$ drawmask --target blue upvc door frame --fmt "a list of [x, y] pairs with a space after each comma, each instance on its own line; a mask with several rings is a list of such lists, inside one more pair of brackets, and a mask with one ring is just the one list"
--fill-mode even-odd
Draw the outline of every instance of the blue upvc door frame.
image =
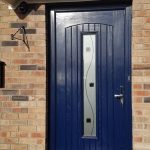
[[[132, 145], [132, 97], [131, 99], [132, 88], [131, 87], [132, 83], [131, 79], [132, 73], [131, 64], [132, 64], [131, 60], [132, 56], [131, 53], [131, 49], [132, 41], [131, 36], [132, 26], [131, 28], [132, 20], [132, 12], [131, 3], [124, 3], [108, 4], [110, 5], [103, 4], [98, 6], [97, 4], [101, 4], [102, 3], [92, 2], [92, 6], [91, 3], [76, 3], [78, 4], [72, 3], [74, 4], [66, 3], [62, 3], [46, 5], [46, 37], [47, 49], [46, 53], [47, 59], [46, 57], [47, 63], [47, 121], [47, 125], [46, 134], [47, 132], [46, 139], [46, 149], [49, 150], [56, 150], [55, 147], [55, 133], [56, 129], [55, 118], [56, 113], [55, 106], [56, 90], [55, 92], [56, 84], [56, 78], [55, 74], [56, 74], [55, 50], [56, 46], [55, 35], [55, 16], [56, 12], [62, 12], [79, 11], [83, 11], [106, 10], [110, 10], [125, 9], [125, 39], [125, 56], [126, 60], [125, 65], [125, 76], [128, 76], [129, 80], [128, 85], [127, 83], [125, 89], [131, 89], [129, 92], [128, 90], [126, 97], [130, 100], [130, 104], [127, 109], [130, 113], [131, 114], [128, 119], [128, 129], [130, 130], [129, 134], [130, 134], [129, 144]], [[53, 92], [51, 92], [52, 90], [53, 88]]]

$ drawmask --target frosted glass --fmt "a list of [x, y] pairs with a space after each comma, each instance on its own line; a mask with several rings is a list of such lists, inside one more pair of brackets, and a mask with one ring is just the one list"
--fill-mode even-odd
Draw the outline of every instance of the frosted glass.
[[84, 34], [83, 37], [83, 85], [84, 109], [84, 135], [82, 136], [96, 136], [96, 35], [94, 34]]

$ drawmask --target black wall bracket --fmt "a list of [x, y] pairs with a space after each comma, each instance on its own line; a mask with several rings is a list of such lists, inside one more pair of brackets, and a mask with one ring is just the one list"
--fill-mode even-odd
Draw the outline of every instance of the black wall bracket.
[[[11, 34], [11, 39], [14, 40], [20, 40], [25, 44], [29, 51], [30, 51], [30, 49], [27, 36], [26, 33], [27, 35], [25, 27], [23, 26], [20, 28], [19, 28], [15, 34]], [[23, 35], [22, 39], [16, 37], [16, 34], [21, 31], [22, 29], [22, 35]]]

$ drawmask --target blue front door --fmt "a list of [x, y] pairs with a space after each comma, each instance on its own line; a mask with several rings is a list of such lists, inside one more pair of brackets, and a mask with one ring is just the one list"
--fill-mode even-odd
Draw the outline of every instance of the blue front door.
[[[113, 7], [101, 8], [95, 7], [91, 8], [72, 9], [61, 9], [51, 10], [50, 14], [51, 20], [51, 56], [50, 60], [51, 64], [50, 78], [50, 107], [49, 111], [50, 121], [49, 131], [50, 138], [50, 142], [49, 146], [50, 150], [132, 150], [131, 109], [131, 101], [130, 92], [131, 88], [130, 73], [130, 8], [126, 7], [111, 8]], [[87, 77], [90, 81], [86, 84], [89, 86], [87, 91], [84, 79]], [[87, 74], [92, 70], [89, 79]], [[91, 47], [90, 48], [90, 40], [91, 41]]]

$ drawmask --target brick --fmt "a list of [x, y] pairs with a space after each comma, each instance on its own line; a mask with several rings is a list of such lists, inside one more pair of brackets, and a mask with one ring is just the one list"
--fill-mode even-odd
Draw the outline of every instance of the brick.
[[145, 97], [144, 99], [144, 103], [150, 103], [150, 97]]
[[2, 90], [3, 95], [17, 95], [18, 94], [18, 90]]
[[20, 65], [20, 70], [37, 70], [37, 65]]
[[150, 37], [150, 31], [148, 29], [146, 32], [146, 30], [142, 32], [142, 36], [149, 37]]
[[150, 61], [149, 57], [144, 57], [143, 59], [143, 63], [150, 63]]
[[142, 116], [143, 114], [143, 112], [139, 110], [135, 110], [135, 116]]
[[34, 15], [45, 15], [45, 10], [39, 10], [35, 11], [33, 11], [29, 14]]
[[41, 132], [45, 133], [46, 129], [46, 127], [44, 126], [37, 126], [37, 132]]
[[[8, 74], [9, 77], [12, 78], [16, 78], [18, 76], [21, 78], [26, 77], [30, 75], [30, 72], [29, 72], [18, 71], [14, 72], [14, 74], [10, 74], [10, 71]], [[25, 84], [13, 84], [13, 85], [12, 89], [14, 87], [15, 88], [19, 88], [19, 89], [23, 88], [27, 88], [27, 84], [25, 87]]]
[[0, 21], [0, 28], [3, 29], [10, 27], [9, 26], [9, 24], [7, 23], [1, 23]]
[[150, 70], [144, 70], [143, 74], [144, 73], [143, 75], [145, 76], [149, 76], [150, 74]]
[[3, 131], [10, 132], [14, 132], [18, 131], [18, 127], [15, 125], [16, 126], [8, 125], [1, 125], [0, 127], [0, 131], [1, 131], [5, 132]]
[[35, 95], [36, 93], [36, 91], [34, 90], [20, 90], [20, 94], [23, 95]]
[[138, 11], [134, 11], [133, 15], [136, 17], [142, 17], [149, 16], [150, 11], [148, 10], [142, 10]]
[[12, 96], [12, 100], [15, 101], [28, 101], [29, 99], [29, 97], [27, 96]]
[[45, 124], [45, 120], [28, 120], [28, 125], [35, 126], [44, 126]]
[[144, 111], [144, 115], [146, 116], [150, 116], [150, 111]]
[[[9, 83], [9, 84], [11, 83], [12, 85], [13, 83], [20, 83], [20, 79], [19, 78], [6, 78], [7, 83]], [[17, 94], [14, 94], [14, 95], [17, 95]], [[6, 93], [6, 92], [5, 92]], [[17, 92], [18, 93], [18, 92]], [[6, 95], [6, 94], [5, 94]]]
[[44, 89], [45, 88], [45, 84], [29, 84], [29, 88], [34, 89]]
[[12, 112], [12, 108], [0, 108], [0, 112], [3, 113], [1, 112], [6, 113], [4, 112], [8, 113]]
[[19, 125], [20, 126], [27, 125], [27, 120], [10, 120], [9, 123], [11, 125]]
[[142, 137], [134, 137], [134, 142], [138, 143], [142, 143]]
[[0, 137], [2, 138], [7, 137], [11, 134], [8, 132], [6, 132], [2, 131], [2, 133], [0, 130]]
[[11, 132], [11, 137], [20, 138], [25, 138], [29, 137], [29, 133], [27, 132]]
[[35, 132], [36, 133], [32, 133], [31, 136], [33, 138], [44, 138], [44, 134], [43, 133], [39, 133]]
[[28, 108], [14, 108], [13, 107], [12, 112], [17, 113], [28, 113]]
[[31, 73], [31, 75], [36, 77], [36, 76], [40, 77], [38, 76], [45, 76], [45, 71], [35, 71]]
[[29, 113], [45, 113], [45, 110], [42, 108], [39, 107], [35, 108], [29, 108]]
[[[46, 25], [45, 22], [36, 22], [35, 25], [35, 27], [40, 28], [45, 28]], [[41, 40], [42, 38], [44, 41], [45, 37], [46, 36], [40, 35], [42, 36]]]
[[37, 107], [46, 107], [46, 101], [40, 101], [38, 102], [37, 103]]
[[148, 136], [149, 137], [144, 137], [144, 143], [150, 143], [150, 137]]
[[144, 22], [143, 17], [134, 17], [132, 21], [133, 21], [133, 24], [143, 24], [143, 20]]
[[3, 107], [17, 107], [18, 105], [18, 103], [16, 102], [3, 102]]
[[18, 119], [18, 114], [10, 113], [2, 113], [2, 119], [4, 119], [9, 120], [9, 119], [13, 120]]
[[[134, 32], [137, 30], [141, 30], [143, 28], [143, 24], [133, 24], [133, 28], [132, 26]], [[134, 45], [134, 42], [133, 43]]]
[[0, 107], [2, 107], [2, 102], [0, 102]]
[[133, 89], [142, 89], [142, 84], [133, 84]]
[[23, 119], [32, 120], [37, 118], [37, 115], [35, 114], [31, 114], [23, 113], [19, 113], [19, 119]]
[[142, 5], [140, 4], [134, 4], [132, 8], [134, 11], [137, 10], [141, 10], [142, 9]]
[[150, 91], [150, 84], [144, 84], [144, 89], [149, 89]]
[[134, 124], [134, 129], [143, 129], [143, 124], [142, 123], [140, 124], [141, 123], [138, 123]]
[[[1, 18], [1, 22], [17, 22], [18, 18], [17, 16], [2, 16]], [[8, 9], [7, 7], [6, 11]]]
[[27, 23], [12, 23], [10, 24], [11, 28], [21, 28], [22, 26], [27, 27]]
[[18, 143], [18, 139], [16, 138], [5, 138], [5, 143], [8, 144], [14, 144]]
[[45, 46], [38, 46], [38, 48], [35, 44], [35, 46], [30, 46], [30, 52], [31, 52], [35, 53], [33, 52], [40, 53], [42, 52], [45, 51]]
[[19, 131], [28, 132], [35, 132], [36, 130], [36, 126], [19, 126]]
[[20, 138], [19, 143], [22, 144], [37, 144], [37, 140], [32, 138]]
[[31, 64], [34, 64], [43, 65], [45, 62], [44, 58], [43, 60], [37, 59], [32, 59], [30, 60]]
[[148, 122], [148, 118], [144, 117], [136, 117], [135, 120], [136, 122], [140, 122], [147, 123]]
[[10, 144], [0, 144], [0, 149], [3, 150], [10, 150]]
[[150, 50], [150, 44], [143, 44], [143, 49], [145, 49]]
[[[29, 34], [36, 34], [36, 29], [26, 29], [26, 33]], [[20, 34], [23, 34], [23, 30], [20, 30]]]
[[137, 65], [133, 65], [133, 70], [141, 70], [150, 69], [150, 64], [135, 64]]
[[9, 125], [9, 120], [1, 120], [0, 123], [0, 125]]
[[146, 25], [145, 23], [143, 29], [148, 30], [150, 29], [150, 23], [146, 23]]
[[[37, 28], [37, 34], [41, 34], [45, 35], [46, 34], [46, 30], [42, 28]], [[43, 40], [43, 42], [44, 42], [44, 41]]]
[[133, 94], [137, 96], [150, 96], [150, 91], [134, 91]]
[[143, 9], [145, 9], [146, 11], [146, 9], [150, 10], [150, 4], [143, 4]]
[[[137, 50], [136, 46], [141, 44], [142, 45], [143, 44], [143, 40], [142, 37], [136, 36], [135, 36], [132, 41], [133, 42], [132, 47], [132, 48], [136, 50], [135, 52], [137, 52], [138, 48]], [[134, 55], [133, 58], [135, 57]], [[135, 33], [136, 33], [136, 32], [135, 31]]]
[[[35, 57], [35, 54], [33, 53], [19, 53], [19, 57], [26, 59], [29, 59]], [[32, 36], [31, 34], [30, 36]]]
[[24, 59], [14, 59], [13, 62], [15, 64], [27, 64], [28, 62], [28, 60]]
[[[35, 47], [36, 46], [40, 46], [42, 47], [46, 46], [46, 42], [44, 40], [38, 41], [40, 40], [34, 42]], [[45, 31], [44, 30], [44, 32], [45, 32]]]
[[38, 70], [46, 70], [46, 67], [44, 66], [38, 66]]
[[[1, 35], [0, 37], [0, 41], [8, 41], [6, 40], [10, 39], [10, 35]], [[4, 55], [4, 52], [1, 54]], [[2, 48], [6, 48], [8, 47], [4, 47]], [[10, 50], [10, 47], [9, 48]], [[6, 52], [6, 51], [5, 50], [5, 52]]]
[[42, 120], [43, 118], [43, 121], [45, 117], [45, 113], [42, 114], [42, 113], [38, 114], [37, 114], [36, 118], [40, 120]]
[[138, 31], [133, 31], [132, 33], [133, 37], [141, 37], [142, 35], [142, 31], [140, 30], [136, 30]]
[[37, 102], [35, 101], [22, 101], [24, 102], [19, 102], [19, 106], [22, 107], [36, 107], [37, 106]]
[[16, 41], [2, 41], [2, 46], [18, 46], [18, 42]]
[[28, 145], [26, 144], [11, 144], [11, 150], [28, 150]]
[[[23, 84], [33, 83], [37, 82], [37, 78], [34, 78], [30, 76], [30, 78], [25, 77], [27, 78], [23, 77], [25, 78], [21, 78], [20, 83]], [[40, 81], [39, 80], [39, 82], [40, 82]], [[22, 93], [22, 95], [23, 95], [23, 94]], [[25, 94], [25, 96], [26, 96], [26, 95]]]
[[143, 1], [139, 0], [134, 0], [133, 3], [133, 5], [138, 4], [142, 5], [143, 4], [150, 3], [149, 0], [141, 0]]
[[143, 70], [138, 70], [140, 69], [135, 70], [135, 68], [132, 73], [133, 76], [143, 76]]
[[8, 96], [3, 96], [5, 95], [1, 96], [3, 95], [0, 96], [0, 101], [7, 101], [11, 98]]
[[33, 144], [29, 145], [28, 150], [42, 150], [40, 149], [45, 150], [45, 142], [44, 144], [40, 145], [42, 144], [39, 145], [35, 144], [37, 145]]
[[45, 143], [44, 139], [38, 139], [37, 142], [37, 144], [44, 144]]
[[12, 48], [13, 52], [26, 52], [28, 50], [27, 47], [23, 46], [25, 47], [22, 46], [20, 47], [14, 47]]
[[144, 129], [150, 129], [150, 124], [144, 124]]

